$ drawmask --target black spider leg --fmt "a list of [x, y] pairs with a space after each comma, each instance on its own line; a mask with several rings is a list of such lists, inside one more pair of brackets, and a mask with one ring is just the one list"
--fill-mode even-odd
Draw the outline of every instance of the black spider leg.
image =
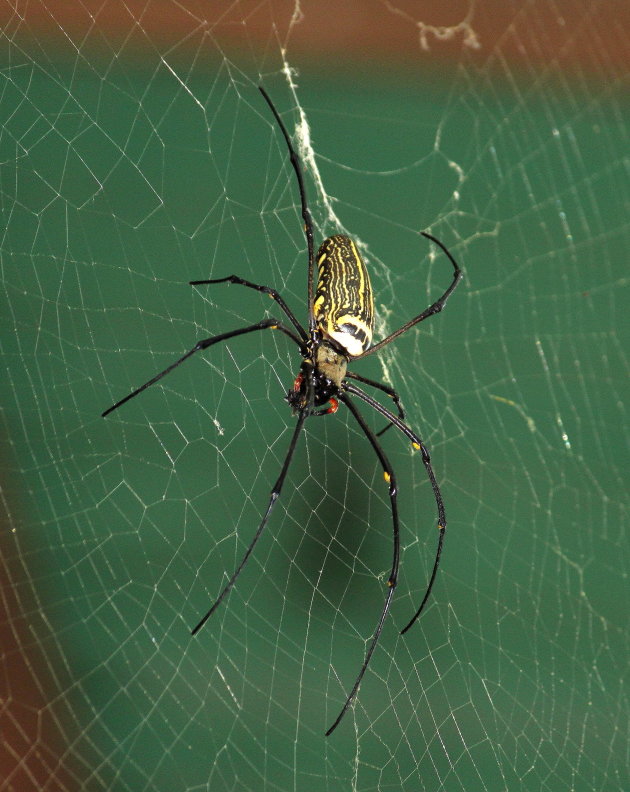
[[348, 709], [353, 702], [377, 644], [386, 618], [390, 608], [397, 581], [400, 551], [398, 510], [397, 509], [397, 491], [395, 475], [392, 467], [375, 435], [368, 426], [355, 406], [345, 394], [339, 392], [339, 399], [347, 406], [369, 441], [378, 457], [384, 471], [384, 475], [389, 487], [393, 525], [393, 562], [387, 585], [388, 589], [381, 615], [369, 646], [362, 666], [343, 707], [333, 724], [326, 732], [326, 736], [330, 735], [337, 727]]
[[[380, 390], [392, 398], [398, 412], [398, 417], [402, 420], [404, 420], [405, 416], [404, 410], [400, 402], [400, 398], [397, 392], [392, 388], [382, 383], [367, 378], [354, 372], [346, 371], [346, 378], [351, 378]], [[380, 437], [389, 429], [394, 425], [390, 421], [383, 429], [376, 433], [376, 437]]]
[[259, 86], [260, 91], [270, 108], [286, 142], [291, 162], [297, 179], [301, 203], [301, 212], [304, 224], [303, 228], [306, 238], [308, 249], [308, 291], [309, 333], [312, 341], [315, 341], [316, 326], [314, 314], [313, 296], [314, 253], [313, 230], [312, 219], [307, 204], [306, 194], [300, 159], [294, 149], [291, 140], [284, 124], [277, 110], [263, 87]]
[[236, 275], [231, 275], [226, 277], [215, 279], [190, 281], [189, 284], [194, 286], [215, 284], [229, 282], [227, 283], [241, 285], [269, 295], [278, 305], [296, 329], [304, 341], [307, 341], [308, 335], [302, 326], [281, 296], [275, 289], [262, 285], [255, 284], [244, 279]]
[[371, 347], [360, 355], [357, 356], [353, 359], [359, 359], [378, 351], [411, 328], [425, 319], [441, 311], [444, 307], [449, 297], [455, 289], [463, 276], [460, 268], [451, 254], [445, 246], [437, 239], [431, 235], [425, 232], [420, 233], [438, 246], [446, 254], [454, 269], [454, 273], [452, 282], [443, 294], [436, 301], [417, 316], [413, 318], [396, 331], [392, 333], [383, 340]]
[[228, 582], [214, 603], [193, 629], [190, 634], [195, 635], [212, 615], [219, 606], [231, 589], [251, 555], [269, 519], [276, 502], [280, 495], [285, 478], [304, 422], [308, 416], [307, 410], [302, 410], [299, 414], [293, 435], [279, 476], [272, 489], [267, 509], [257, 530], [241, 561]]
[[238, 329], [199, 341], [194, 347], [164, 370], [102, 413], [102, 417], [105, 417], [131, 399], [158, 381], [198, 351], [204, 350], [215, 344], [237, 336], [265, 329], [277, 329], [284, 333], [290, 338], [301, 348], [303, 347], [302, 340], [295, 335], [292, 331], [273, 318], [269, 318], [247, 327]]
[[378, 402], [358, 388], [344, 382], [344, 390], [360, 398], [380, 413], [410, 439], [414, 448], [421, 451], [424, 465], [432, 488], [437, 510], [439, 535], [437, 548], [432, 571], [426, 591], [421, 603], [415, 614], [400, 634], [406, 633], [418, 618], [423, 610], [432, 590], [439, 566], [446, 528], [446, 516], [442, 496], [431, 465], [429, 452], [420, 438], [403, 422]]

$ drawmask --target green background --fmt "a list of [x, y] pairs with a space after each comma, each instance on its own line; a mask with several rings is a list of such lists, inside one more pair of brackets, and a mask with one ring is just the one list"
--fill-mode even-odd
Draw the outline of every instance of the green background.
[[[5, 715], [12, 751], [21, 758], [13, 785], [37, 750], [54, 788], [149, 789], [619, 790], [627, 777], [628, 549], [627, 365], [628, 100], [622, 84], [568, 83], [549, 73], [537, 81], [472, 68], [372, 75], [305, 73], [298, 88], [325, 194], [307, 165], [307, 187], [319, 237], [344, 229], [365, 244], [382, 336], [430, 303], [450, 281], [450, 266], [418, 232], [431, 229], [461, 262], [466, 277], [445, 311], [354, 370], [396, 385], [411, 423], [430, 446], [450, 519], [443, 562], [430, 606], [412, 632], [399, 635], [423, 594], [436, 544], [434, 505], [421, 463], [393, 430], [383, 440], [399, 478], [403, 559], [395, 603], [353, 710], [330, 739], [323, 737], [350, 690], [381, 607], [391, 556], [391, 519], [380, 467], [346, 414], [309, 422], [279, 504], [251, 562], [225, 604], [194, 640], [188, 632], [221, 589], [256, 529], [295, 425], [283, 398], [297, 371], [300, 356], [280, 334], [261, 333], [200, 355], [104, 421], [101, 412], [203, 338], [269, 316], [269, 299], [236, 287], [190, 288], [188, 280], [233, 273], [277, 288], [304, 320], [307, 264], [295, 183], [280, 135], [251, 77], [227, 68], [228, 61], [173, 63], [61, 57], [9, 47], [5, 52], [1, 113], [3, 452], [5, 603]], [[284, 78], [278, 71], [262, 78], [292, 133], [298, 115]]]

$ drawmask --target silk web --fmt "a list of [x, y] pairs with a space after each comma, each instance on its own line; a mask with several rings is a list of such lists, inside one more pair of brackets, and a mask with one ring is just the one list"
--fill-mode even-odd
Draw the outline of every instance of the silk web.
[[[612, 31], [594, 0], [565, 22], [564, 53], [586, 45], [588, 72], [537, 57], [550, 28], [537, 22], [542, 2], [515, 5], [495, 42], [474, 35], [474, 13], [449, 31], [463, 46], [453, 69], [431, 67], [449, 30], [424, 26], [393, 2], [379, 6], [382, 20], [419, 35], [416, 63], [369, 77], [292, 53], [296, 32], [316, 26], [310, 9], [261, 4], [272, 23], [263, 38], [243, 4], [228, 7], [243, 37], [232, 48], [186, 4], [144, 3], [143, 15], [108, 24], [105, 3], [82, 26], [59, 21], [52, 3], [40, 4], [49, 32], [16, 13], [3, 29], [1, 127], [3, 422], [3, 729], [9, 750], [6, 789], [341, 790], [619, 790], [628, 784], [628, 564], [627, 251], [630, 242], [627, 74], [606, 56]], [[264, 83], [300, 150], [318, 239], [340, 230], [357, 238], [372, 274], [380, 338], [434, 300], [451, 279], [448, 261], [418, 233], [430, 229], [460, 261], [466, 278], [444, 311], [354, 370], [397, 387], [410, 422], [429, 446], [450, 519], [442, 565], [428, 610], [406, 637], [399, 634], [424, 594], [437, 542], [435, 507], [421, 461], [393, 428], [382, 441], [398, 475], [403, 559], [394, 605], [354, 706], [331, 739], [323, 737], [353, 684], [382, 605], [392, 554], [390, 503], [379, 463], [347, 412], [309, 421], [273, 518], [228, 600], [194, 639], [189, 631], [219, 593], [257, 529], [295, 424], [284, 398], [297, 372], [300, 357], [285, 337], [268, 331], [202, 353], [103, 421], [100, 413], [193, 346], [197, 340], [278, 313], [268, 298], [235, 286], [189, 287], [189, 280], [236, 274], [277, 288], [302, 320], [306, 320], [306, 254], [297, 189], [281, 136], [257, 90]], [[174, 18], [170, 37], [156, 30], [153, 19], [164, 7]], [[562, 8], [546, 4], [559, 24]]]

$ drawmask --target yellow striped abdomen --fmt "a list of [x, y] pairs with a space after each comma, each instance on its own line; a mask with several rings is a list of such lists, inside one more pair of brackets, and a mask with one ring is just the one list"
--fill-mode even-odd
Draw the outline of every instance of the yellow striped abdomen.
[[348, 236], [336, 235], [324, 240], [317, 253], [318, 275], [317, 288], [314, 303], [314, 313], [318, 328], [325, 337], [333, 341], [350, 357], [358, 357], [370, 347], [372, 340], [374, 320], [374, 313], [372, 291], [368, 272], [355, 244]]

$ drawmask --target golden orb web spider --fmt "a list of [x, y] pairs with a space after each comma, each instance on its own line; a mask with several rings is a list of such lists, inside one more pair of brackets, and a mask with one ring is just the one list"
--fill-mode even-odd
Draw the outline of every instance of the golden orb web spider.
[[[446, 517], [441, 493], [433, 472], [428, 451], [420, 438], [404, 422], [405, 415], [398, 395], [393, 388], [346, 370], [350, 363], [377, 352], [414, 326], [442, 310], [461, 279], [462, 273], [454, 258], [442, 243], [428, 233], [421, 233], [445, 253], [454, 270], [452, 281], [444, 293], [433, 304], [375, 345], [371, 347], [374, 319], [372, 291], [368, 272], [354, 242], [345, 235], [335, 235], [325, 240], [314, 256], [312, 219], [307, 204], [301, 164], [281, 117], [264, 89], [259, 87], [284, 137], [298, 184], [308, 252], [308, 332], [302, 325], [275, 289], [253, 283], [235, 275], [210, 280], [190, 281], [194, 286], [224, 283], [236, 284], [267, 294], [277, 303], [292, 327], [270, 318], [199, 341], [194, 347], [164, 370], [105, 411], [103, 418], [155, 383], [197, 352], [237, 336], [268, 329], [280, 330], [299, 347], [302, 362], [294, 384], [285, 397], [297, 420], [279, 476], [272, 490], [266, 511], [251, 542], [236, 569], [216, 600], [191, 632], [194, 636], [212, 615], [231, 589], [253, 551], [280, 495], [284, 481], [306, 418], [337, 412], [339, 401], [348, 408], [372, 447], [383, 469], [384, 478], [389, 487], [393, 527], [393, 558], [384, 605], [360, 670], [339, 714], [325, 734], [329, 736], [336, 728], [354, 700], [380, 636], [397, 583], [400, 549], [396, 478], [392, 467], [377, 437], [392, 426], [404, 434], [421, 454], [437, 507], [439, 538], [431, 575], [421, 604], [401, 634], [410, 629], [420, 615], [430, 595], [439, 565], [446, 527]], [[389, 423], [377, 434], [372, 431], [350, 397], [357, 397], [382, 415]], [[373, 387], [392, 398], [398, 414], [393, 413], [349, 380]], [[313, 295], [313, 278], [315, 259], [318, 266], [317, 290]]]

